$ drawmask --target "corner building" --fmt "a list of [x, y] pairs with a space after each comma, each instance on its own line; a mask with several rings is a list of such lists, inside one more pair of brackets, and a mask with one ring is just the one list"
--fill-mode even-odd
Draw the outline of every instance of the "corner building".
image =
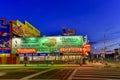
[[17, 55], [18, 58], [19, 56], [20, 62], [21, 63], [25, 62], [24, 61], [24, 57], [27, 57], [30, 64], [31, 63], [41, 63], [50, 62], [52, 61], [56, 63], [63, 63], [67, 62], [72, 63], [76, 63], [80, 58], [84, 56], [88, 56], [87, 52], [91, 51], [90, 50], [90, 45], [85, 43], [82, 36], [51, 36], [47, 37], [43, 37], [39, 38], [34, 37], [24, 38], [13, 38], [12, 41], [12, 53]]

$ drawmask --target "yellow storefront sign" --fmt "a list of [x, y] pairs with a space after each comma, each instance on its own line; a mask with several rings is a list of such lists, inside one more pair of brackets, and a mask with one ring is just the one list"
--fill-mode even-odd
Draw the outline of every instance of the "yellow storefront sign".
[[17, 35], [19, 36], [32, 37], [39, 37], [40, 35], [40, 31], [38, 30], [29, 23], [26, 21], [25, 20], [25, 24], [24, 24], [18, 20], [14, 21], [13, 21], [12, 25], [13, 31], [12, 32]]
[[25, 22], [25, 28], [28, 29], [30, 30], [28, 31], [30, 31], [32, 36], [37, 36], [35, 37], [40, 36], [40, 31], [38, 30], [29, 23], [26, 21]]

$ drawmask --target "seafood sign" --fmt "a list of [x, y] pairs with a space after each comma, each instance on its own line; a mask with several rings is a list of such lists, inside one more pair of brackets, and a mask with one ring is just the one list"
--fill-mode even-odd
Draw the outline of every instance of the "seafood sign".
[[3, 49], [9, 50], [10, 48], [10, 25], [5, 23], [7, 22], [3, 19], [0, 19], [0, 50]]

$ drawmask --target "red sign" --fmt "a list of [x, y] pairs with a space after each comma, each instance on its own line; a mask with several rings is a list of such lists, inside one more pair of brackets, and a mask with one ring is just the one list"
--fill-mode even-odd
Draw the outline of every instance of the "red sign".
[[34, 49], [17, 49], [17, 53], [22, 54], [26, 53], [27, 54], [32, 54], [36, 53], [36, 50]]
[[69, 35], [71, 35], [75, 34], [76, 31], [72, 29], [69, 29], [68, 32]]

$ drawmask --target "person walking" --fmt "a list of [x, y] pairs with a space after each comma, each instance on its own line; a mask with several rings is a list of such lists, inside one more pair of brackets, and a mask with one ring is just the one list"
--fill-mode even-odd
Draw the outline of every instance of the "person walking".
[[83, 59], [81, 57], [79, 63], [81, 67], [83, 63]]

